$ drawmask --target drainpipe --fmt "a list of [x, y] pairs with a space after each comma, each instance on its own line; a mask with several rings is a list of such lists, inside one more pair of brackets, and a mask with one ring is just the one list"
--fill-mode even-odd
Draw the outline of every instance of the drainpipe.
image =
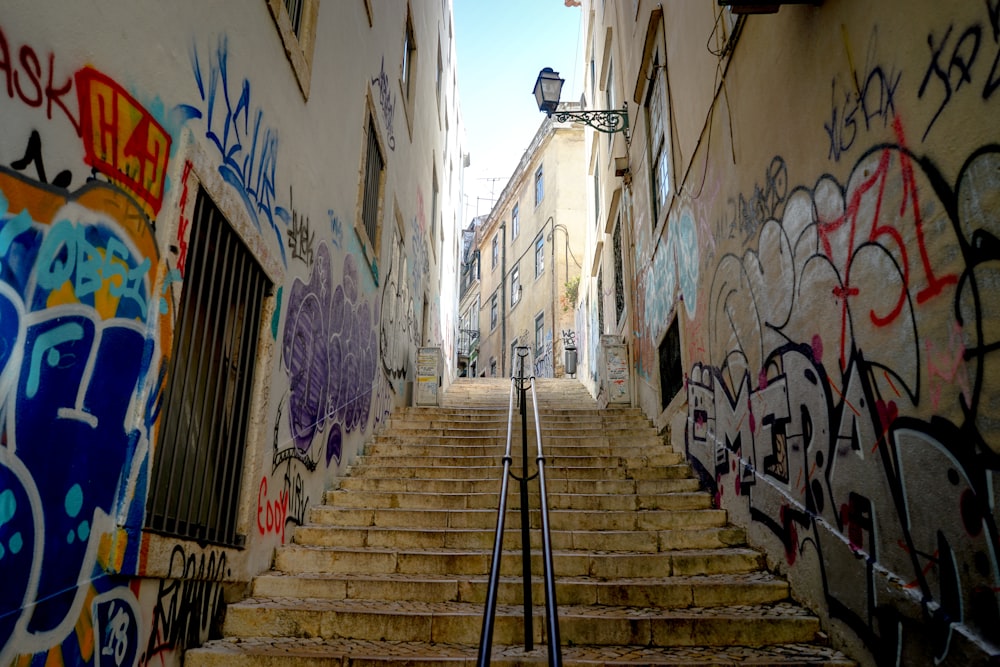
[[501, 297], [500, 301], [501, 311], [501, 377], [506, 377], [505, 368], [505, 359], [507, 343], [506, 338], [506, 224], [504, 221], [500, 226], [502, 240], [501, 263], [501, 282], [500, 287]]

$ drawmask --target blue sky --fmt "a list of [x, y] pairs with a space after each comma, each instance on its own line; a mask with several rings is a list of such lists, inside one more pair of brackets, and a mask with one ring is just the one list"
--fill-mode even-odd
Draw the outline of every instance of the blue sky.
[[[567, 7], [564, 0], [454, 0], [454, 12], [459, 94], [471, 163], [466, 172], [466, 205], [462, 221], [463, 228], [477, 213], [485, 215], [490, 209], [489, 196], [498, 197], [544, 117], [538, 109], [531, 91], [540, 69], [551, 66], [565, 79], [561, 100], [577, 100], [583, 91], [581, 45], [579, 41], [581, 8]], [[499, 178], [492, 185], [486, 178]]]

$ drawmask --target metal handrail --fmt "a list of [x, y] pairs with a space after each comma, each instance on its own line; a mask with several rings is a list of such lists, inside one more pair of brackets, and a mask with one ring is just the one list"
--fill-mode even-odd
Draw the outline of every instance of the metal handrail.
[[[520, 361], [520, 375], [512, 376], [509, 402], [506, 447], [503, 459], [503, 475], [498, 510], [498, 517], [477, 663], [479, 667], [489, 665], [496, 614], [504, 526], [509, 478], [518, 479], [520, 488], [525, 646], [525, 652], [533, 650], [533, 627], [532, 612], [530, 531], [527, 482], [538, 476], [542, 535], [543, 568], [546, 602], [546, 618], [548, 649], [548, 665], [555, 667], [562, 667], [550, 530], [544, 470], [545, 464], [542, 447], [535, 378], [524, 377], [524, 362], [529, 350], [525, 345], [516, 348]], [[511, 472], [512, 461], [511, 452], [515, 387], [517, 388], [521, 418], [523, 475], [519, 477]], [[528, 476], [526, 400], [525, 382], [531, 387], [537, 445], [536, 474]]]

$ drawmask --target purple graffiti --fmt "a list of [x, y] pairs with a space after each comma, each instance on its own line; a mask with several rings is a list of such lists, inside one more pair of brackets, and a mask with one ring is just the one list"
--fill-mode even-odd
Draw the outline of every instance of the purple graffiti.
[[360, 292], [357, 263], [352, 255], [345, 256], [341, 284], [333, 283], [329, 248], [322, 242], [318, 248], [308, 284], [296, 279], [289, 292], [281, 361], [289, 377], [288, 419], [295, 446], [303, 455], [310, 451], [318, 434], [325, 433], [327, 465], [334, 459], [340, 460], [344, 436], [358, 428], [365, 431], [369, 418], [375, 369], [375, 352], [376, 340], [370, 305]]

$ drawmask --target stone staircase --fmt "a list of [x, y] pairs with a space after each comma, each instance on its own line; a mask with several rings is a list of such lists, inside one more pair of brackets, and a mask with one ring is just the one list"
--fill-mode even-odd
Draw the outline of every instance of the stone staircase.
[[[296, 529], [293, 542], [278, 550], [273, 570], [254, 579], [251, 598], [228, 606], [222, 638], [185, 653], [187, 667], [234, 665], [475, 665], [496, 523], [509, 382], [478, 379], [457, 381], [442, 398], [442, 407], [399, 410], [337, 487], [309, 515], [309, 523]], [[743, 530], [727, 525], [725, 511], [714, 509], [680, 455], [669, 449], [637, 409], [601, 409], [575, 380], [547, 380], [538, 382], [563, 660], [565, 665], [693, 664], [848, 665], [854, 664], [824, 644], [817, 618], [790, 600], [788, 585], [763, 570], [763, 555], [745, 546]], [[510, 485], [492, 665], [546, 663], [544, 599], [536, 480], [531, 486], [534, 651], [524, 652], [518, 483]], [[529, 468], [534, 472], [534, 419], [529, 408]], [[521, 471], [521, 457], [515, 454], [514, 471]], [[519, 452], [519, 426], [515, 428], [515, 452]]]

